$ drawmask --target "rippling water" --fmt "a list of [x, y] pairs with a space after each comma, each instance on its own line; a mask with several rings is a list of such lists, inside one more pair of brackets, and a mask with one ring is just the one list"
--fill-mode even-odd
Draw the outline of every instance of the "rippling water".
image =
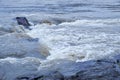
[[41, 38], [44, 41], [52, 48], [51, 52], [51, 56], [48, 57], [48, 59], [52, 59], [57, 58], [59, 54], [59, 58], [67, 58], [75, 60], [84, 60], [100, 58], [120, 53], [120, 4], [120, 0], [62, 0], [18, 0], [10, 0], [4, 1], [6, 0], [0, 0], [0, 25], [12, 24], [12, 22], [14, 22], [13, 18], [17, 16], [26, 16], [32, 22], [38, 22], [41, 20], [49, 20], [55, 22], [55, 24], [49, 25], [41, 24], [37, 24], [37, 25], [33, 27], [33, 30], [27, 33], [33, 37]]
[[30, 13], [28, 14], [33, 13], [31, 14], [36, 13], [40, 13], [57, 14], [72, 14], [72, 16], [87, 17], [104, 17], [102, 18], [109, 17], [120, 17], [119, 15], [120, 9], [120, 1], [118, 0], [106, 0], [102, 1], [94, 0], [62, 0], [64, 1], [58, 0], [30, 0], [32, 1], [26, 0], [18, 0], [20, 1], [14, 0], [10, 0], [4, 1], [6, 0], [0, 0], [0, 11], [1, 15], [3, 12], [5, 15], [5, 12], [7, 17], [7, 13], [9, 14], [13, 14]]

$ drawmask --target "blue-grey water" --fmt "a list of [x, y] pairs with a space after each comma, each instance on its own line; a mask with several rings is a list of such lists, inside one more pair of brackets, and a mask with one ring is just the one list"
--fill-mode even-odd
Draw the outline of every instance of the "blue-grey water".
[[7, 25], [5, 26], [13, 25], [15, 21], [14, 18], [17, 16], [25, 16], [32, 22], [40, 22], [40, 20], [50, 20], [54, 22], [59, 22], [62, 18], [63, 22], [59, 24], [48, 25], [44, 24], [38, 24], [32, 28], [34, 29], [26, 34], [28, 34], [33, 37], [42, 39], [52, 50], [51, 51], [51, 56], [48, 57], [48, 59], [61, 58], [66, 58], [78, 60], [86, 60], [100, 58], [120, 53], [120, 0], [0, 0], [0, 25]]
[[18, 0], [20, 1], [14, 0], [0, 0], [0, 16], [5, 16], [3, 17], [9, 16], [13, 14], [19, 14], [17, 15], [25, 13], [30, 14], [37, 13], [58, 14], [71, 15], [75, 17], [82, 18], [80, 17], [84, 18], [85, 17], [92, 18], [96, 17], [101, 18], [116, 18], [120, 17], [119, 12], [120, 14], [120, 0], [106, 0], [102, 1], [98, 0], [30, 0], [32, 1], [26, 0]]

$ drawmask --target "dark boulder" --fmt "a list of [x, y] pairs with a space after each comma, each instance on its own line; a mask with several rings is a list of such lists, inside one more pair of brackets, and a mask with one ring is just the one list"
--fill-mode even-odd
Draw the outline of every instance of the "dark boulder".
[[30, 26], [31, 26], [26, 17], [16, 17], [17, 22], [19, 25], [23, 25], [25, 28], [30, 29], [29, 25]]

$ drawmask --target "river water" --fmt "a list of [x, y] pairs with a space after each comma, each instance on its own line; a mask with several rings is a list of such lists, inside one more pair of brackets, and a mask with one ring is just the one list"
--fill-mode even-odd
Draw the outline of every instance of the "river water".
[[[18, 0], [0, 0], [0, 25], [9, 26], [13, 25], [15, 22], [14, 18], [17, 16], [24, 16], [28, 18], [30, 22], [36, 23], [36, 25], [31, 27], [34, 29], [26, 33], [33, 37], [38, 38], [44, 41], [51, 49], [50, 53], [52, 54], [46, 59], [59, 59], [63, 58], [73, 60], [82, 61], [86, 60], [97, 59], [106, 57], [110, 57], [117, 54], [120, 54], [120, 0]], [[39, 24], [40, 20], [48, 20], [53, 22], [53, 24], [52, 25], [44, 24]]]

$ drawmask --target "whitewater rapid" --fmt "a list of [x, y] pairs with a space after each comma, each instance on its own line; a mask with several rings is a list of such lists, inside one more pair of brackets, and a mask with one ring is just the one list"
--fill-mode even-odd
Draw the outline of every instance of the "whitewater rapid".
[[[10, 24], [7, 26], [1, 24], [0, 29], [0, 79], [3, 80], [15, 80], [21, 78], [25, 78], [27, 77], [32, 79], [33, 78], [39, 77], [41, 75], [46, 75], [51, 72], [51, 68], [53, 72], [55, 70], [59, 71], [66, 76], [75, 74], [79, 69], [84, 69], [85, 71], [84, 65], [83, 66], [79, 65], [79, 62], [84, 62], [80, 64], [82, 64], [86, 63], [84, 64], [89, 68], [91, 64], [92, 65], [96, 66], [99, 71], [99, 65], [98, 67], [95, 61], [91, 62], [91, 60], [99, 60], [97, 61], [104, 59], [103, 63], [108, 66], [107, 64], [110, 63], [109, 65], [116, 65], [115, 70], [119, 71], [119, 65], [118, 63], [114, 64], [119, 59], [120, 51], [120, 29], [119, 31], [120, 25], [120, 20], [119, 18], [99, 19], [73, 19], [63, 16], [59, 18], [58, 16], [50, 15], [45, 15], [41, 17], [41, 16], [33, 14], [29, 15], [24, 14], [27, 18], [32, 26], [29, 27], [33, 30], [28, 30], [26, 29], [22, 26], [16, 24], [15, 22]], [[44, 54], [47, 57], [43, 57]], [[113, 56], [117, 56], [119, 58], [117, 58]], [[112, 72], [109, 69], [110, 73]], [[109, 72], [104, 71], [107, 73]]]
[[[120, 73], [120, 67], [119, 63], [115, 63], [120, 61], [119, 54], [120, 56], [120, 1], [118, 0], [83, 0], [28, 0], [0, 0], [0, 80], [20, 80], [23, 78], [28, 78], [31, 80], [34, 78], [39, 77], [44, 74], [46, 75], [51, 72], [57, 71], [61, 73], [66, 76], [67, 75], [76, 74], [79, 69], [82, 74], [84, 69], [86, 74], [92, 76], [97, 73], [100, 78], [98, 71], [104, 76], [104, 72], [105, 73], [111, 77], [117, 77], [114, 75], [118, 75], [118, 80], [120, 75], [115, 73]], [[17, 24], [15, 17], [26, 17], [31, 25], [33, 25], [29, 27], [33, 30], [28, 30], [21, 26]], [[99, 64], [103, 58], [102, 64], [103, 65]], [[117, 56], [117, 58], [112, 56]], [[94, 72], [91, 74], [92, 70]], [[102, 74], [101, 69], [103, 72]], [[109, 74], [106, 73], [111, 73]]]
[[51, 55], [47, 58], [48, 60], [57, 59], [67, 59], [77, 61], [85, 61], [94, 59], [109, 58], [115, 55], [119, 54], [120, 42], [120, 32], [119, 27], [120, 23], [120, 19], [105, 19], [89, 20], [86, 19], [82, 20], [76, 20], [72, 22], [64, 22], [57, 25], [55, 24], [50, 25], [48, 24], [38, 24], [32, 27], [33, 29], [33, 30], [28, 32], [27, 34], [35, 38], [39, 38], [40, 39], [51, 48], [51, 52], [50, 50]]

